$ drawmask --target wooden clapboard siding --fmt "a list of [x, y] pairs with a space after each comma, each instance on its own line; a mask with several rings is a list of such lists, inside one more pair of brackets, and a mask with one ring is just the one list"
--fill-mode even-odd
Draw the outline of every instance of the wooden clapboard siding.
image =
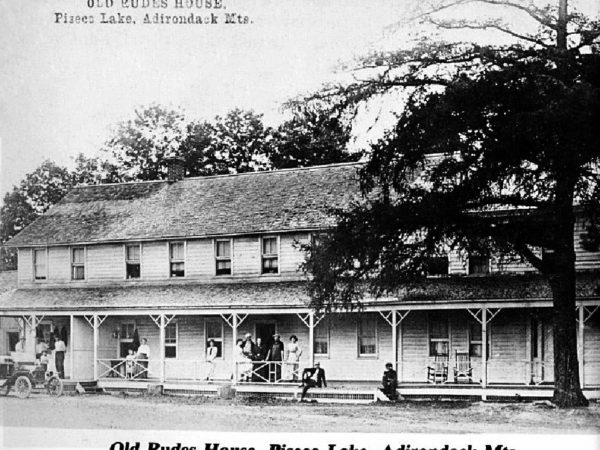
[[257, 276], [260, 272], [260, 239], [257, 237], [241, 237], [233, 239], [233, 276]]
[[168, 244], [165, 242], [151, 242], [142, 244], [142, 263], [142, 279], [165, 279], [169, 277], [169, 263]]
[[110, 245], [93, 245], [87, 246], [86, 271], [86, 280], [92, 281], [103, 280], [117, 280], [125, 278], [125, 263], [124, 246], [121, 244], [114, 244]]
[[427, 367], [430, 361], [429, 350], [427, 312], [413, 311], [406, 318], [402, 323], [402, 342], [401, 357], [399, 363], [401, 374], [401, 380], [411, 382], [425, 382], [427, 379]]
[[[73, 322], [72, 336], [71, 334], [69, 345], [72, 349], [73, 353], [74, 369], [73, 375], [75, 380], [89, 380], [94, 378], [93, 367], [93, 329], [83, 317], [75, 316]], [[70, 359], [68, 354], [65, 359]]]
[[529, 317], [520, 310], [515, 311], [506, 309], [499, 312], [497, 316], [488, 324], [488, 331], [490, 343], [490, 353], [488, 361], [488, 383], [525, 383], [527, 376], [527, 362], [531, 359], [528, 350], [528, 335]]
[[600, 386], [600, 309], [594, 313], [594, 314], [586, 323], [584, 329], [584, 380], [586, 386]]
[[28, 284], [33, 282], [33, 254], [32, 249], [26, 248], [22, 248], [18, 250], [18, 280], [19, 284]]
[[48, 253], [48, 258], [49, 280], [47, 281], [54, 283], [67, 282], [71, 280], [71, 265], [70, 248], [65, 246], [59, 247], [50, 247]]
[[186, 276], [192, 277], [210, 277], [214, 275], [215, 271], [214, 246], [212, 239], [201, 239], [197, 240], [191, 240], [187, 241], [187, 252], [185, 266]]
[[300, 264], [305, 260], [305, 254], [300, 250], [299, 245], [309, 243], [309, 234], [283, 234], [280, 238], [280, 269], [281, 273], [298, 273]]

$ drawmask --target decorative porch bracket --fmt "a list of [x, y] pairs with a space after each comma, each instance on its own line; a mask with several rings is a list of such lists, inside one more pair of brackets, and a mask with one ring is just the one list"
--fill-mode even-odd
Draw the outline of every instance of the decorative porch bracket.
[[46, 316], [38, 316], [34, 315], [28, 316], [23, 315], [22, 318], [24, 322], [24, 324], [28, 325], [31, 329], [35, 330], [39, 325], [44, 318]]
[[299, 318], [304, 324], [306, 326], [310, 328], [311, 327], [310, 320], [311, 314], [313, 317], [313, 327], [316, 327], [321, 321], [325, 316], [325, 314], [313, 313], [296, 313]]
[[[84, 315], [85, 320], [87, 321], [89, 325], [93, 328], [101, 326], [107, 317], [107, 315], [95, 315], [87, 316], [89, 315]], [[96, 323], [96, 319], [97, 321], [97, 326]]]
[[[490, 309], [483, 308], [476, 310], [466, 309], [475, 319], [479, 324], [483, 325], [484, 319], [487, 325], [492, 321], [501, 310], [500, 308], [494, 309]], [[486, 313], [484, 315], [484, 310], [485, 309]]]
[[600, 307], [600, 305], [598, 305], [591, 307], [581, 305], [576, 308], [584, 313], [580, 315], [584, 316], [580, 319], [579, 315], [576, 320], [579, 324], [581, 320], [582, 321], [584, 325], [594, 314]]
[[175, 315], [168, 315], [162, 314], [160, 315], [150, 315], [150, 317], [158, 328], [163, 328], [169, 325], [175, 317]]
[[237, 325], [236, 328], [244, 322], [244, 321], [248, 316], [248, 314], [240, 314], [234, 313], [232, 314], [220, 314], [224, 321], [232, 328], [234, 328], [234, 325]]
[[[391, 326], [396, 326], [402, 322], [410, 312], [410, 310], [403, 311], [397, 310], [386, 311], [388, 312], [380, 311], [378, 312], [384, 320]], [[395, 316], [395, 325], [394, 322], [394, 314]]]

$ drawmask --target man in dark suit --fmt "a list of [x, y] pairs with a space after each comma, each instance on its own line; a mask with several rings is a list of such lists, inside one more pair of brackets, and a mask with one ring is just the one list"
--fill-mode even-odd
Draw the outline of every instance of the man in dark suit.
[[316, 362], [313, 368], [308, 368], [304, 369], [302, 376], [302, 384], [299, 386], [303, 387], [302, 393], [300, 401], [304, 401], [305, 396], [309, 388], [314, 387], [327, 387], [324, 369], [320, 368], [320, 363]]
[[397, 374], [393, 367], [393, 363], [387, 363], [382, 379], [382, 386], [381, 391], [391, 400], [398, 400], [397, 389]]

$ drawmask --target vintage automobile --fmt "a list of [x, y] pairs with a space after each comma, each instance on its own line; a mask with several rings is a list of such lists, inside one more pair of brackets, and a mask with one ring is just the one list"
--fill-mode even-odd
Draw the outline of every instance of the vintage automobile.
[[7, 395], [13, 387], [16, 394], [19, 398], [27, 398], [34, 389], [39, 390], [45, 390], [49, 395], [56, 396], [60, 396], [63, 391], [63, 382], [57, 375], [46, 372], [46, 366], [41, 364], [22, 363], [18, 363], [9, 357], [0, 357], [0, 390], [4, 389], [4, 395]]

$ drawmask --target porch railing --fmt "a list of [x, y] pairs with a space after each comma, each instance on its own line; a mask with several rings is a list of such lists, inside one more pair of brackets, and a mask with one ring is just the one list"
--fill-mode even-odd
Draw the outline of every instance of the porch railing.
[[275, 383], [298, 382], [301, 380], [301, 376], [302, 370], [299, 363], [288, 362], [260, 361], [239, 361], [235, 363], [234, 379], [238, 381], [245, 382]]
[[115, 358], [113, 359], [98, 359], [99, 374], [98, 375], [99, 378], [116, 378], [134, 380], [139, 380], [148, 378], [149, 373], [148, 369], [149, 359], [140, 359], [128, 360], [124, 358]]

